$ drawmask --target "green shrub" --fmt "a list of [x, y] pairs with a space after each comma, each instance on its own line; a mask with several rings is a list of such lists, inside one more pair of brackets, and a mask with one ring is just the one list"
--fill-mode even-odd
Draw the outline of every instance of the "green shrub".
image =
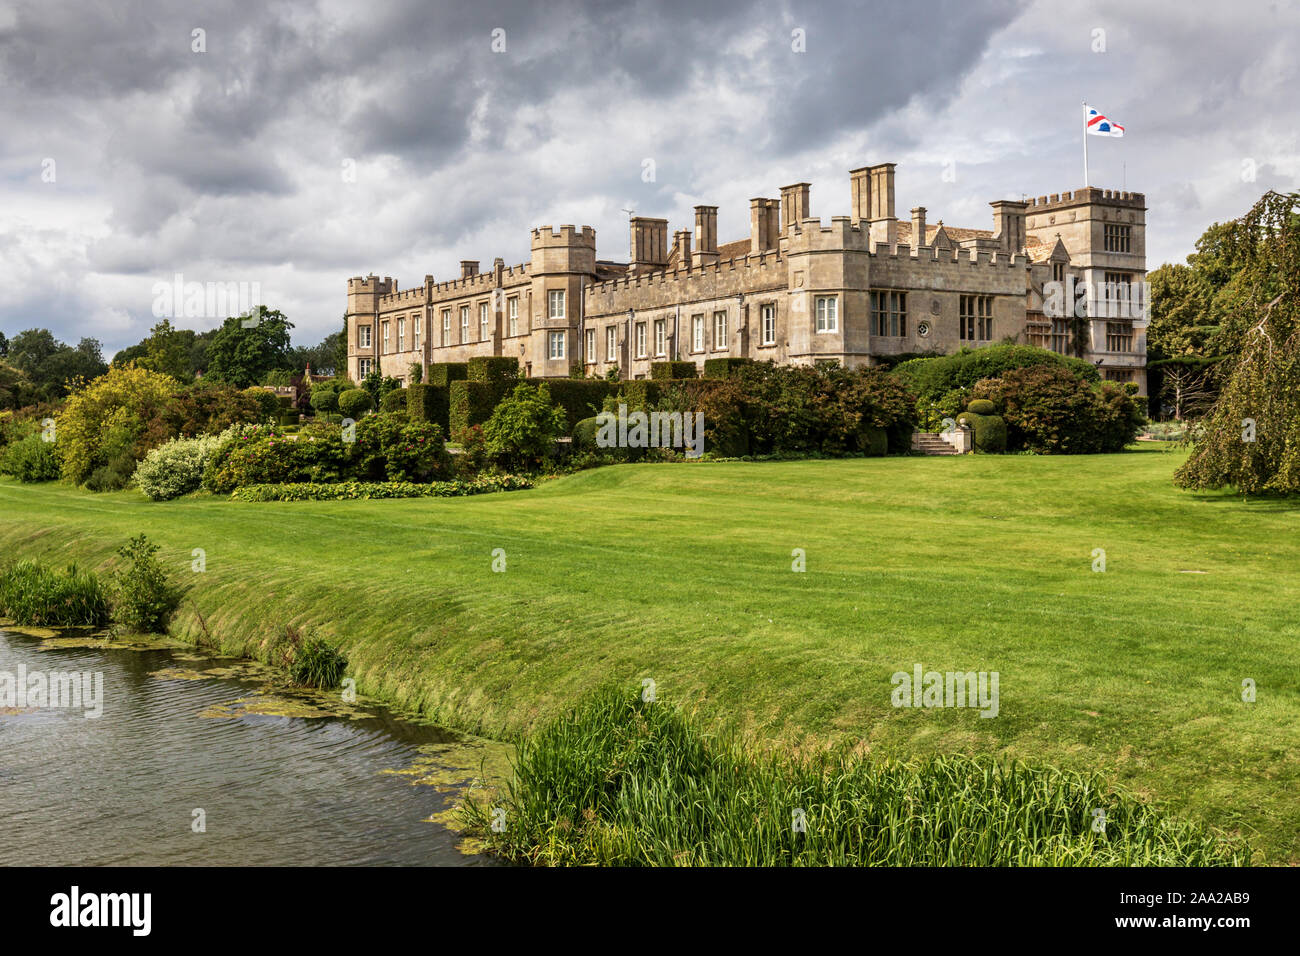
[[906, 383], [922, 403], [935, 401], [954, 389], [963, 387], [970, 388], [978, 381], [999, 376], [1012, 369], [1047, 366], [1071, 370], [1076, 376], [1091, 382], [1099, 382], [1099, 374], [1091, 362], [1059, 354], [1036, 346], [998, 344], [973, 349], [965, 348], [951, 355], [913, 359], [897, 365], [891, 373]]
[[654, 380], [677, 379], [693, 379], [698, 377], [698, 369], [695, 362], [687, 361], [668, 361], [666, 362], [652, 362], [650, 368], [650, 378]]
[[1063, 366], [1042, 365], [1008, 370], [1000, 377], [977, 382], [973, 390], [976, 398], [987, 398], [1000, 407], [1007, 426], [1007, 448], [1013, 451], [1025, 450], [1049, 454], [1084, 454], [1122, 451], [1135, 437], [1144, 419], [1136, 401], [1113, 383], [1098, 385]]
[[430, 365], [428, 383], [435, 386], [448, 387], [455, 381], [467, 380], [468, 368], [467, 363], [434, 363]]
[[338, 394], [338, 407], [341, 414], [348, 418], [357, 419], [373, 408], [373, 400], [370, 393], [364, 389], [350, 389]]
[[585, 452], [598, 453], [604, 450], [597, 445], [596, 438], [599, 428], [599, 423], [597, 417], [591, 417], [579, 421], [572, 430], [573, 445], [575, 452]]
[[749, 358], [723, 358], [705, 359], [703, 366], [703, 379], [722, 379], [729, 378], [738, 371], [754, 363]]
[[459, 380], [452, 382], [449, 388], [449, 422], [453, 435], [466, 427], [484, 424], [491, 416], [496, 404], [496, 399], [493, 386], [487, 383]]
[[173, 584], [155, 556], [160, 547], [149, 542], [144, 534], [133, 538], [117, 552], [130, 563], [114, 573], [113, 620], [128, 631], [142, 633], [164, 633], [186, 590]]
[[460, 447], [460, 453], [454, 457], [454, 467], [457, 475], [463, 478], [473, 478], [487, 465], [487, 445], [481, 425], [473, 425], [462, 428], [454, 434], [454, 439]]
[[444, 430], [444, 434], [450, 433], [449, 409], [449, 391], [448, 387], [419, 383], [407, 387], [407, 412], [412, 421], [424, 421], [439, 425]]
[[864, 429], [861, 446], [864, 453], [870, 456], [885, 456], [888, 451], [888, 439], [886, 429], [869, 426]]
[[22, 560], [0, 571], [0, 616], [11, 618], [20, 626], [102, 626], [110, 620], [111, 607], [106, 590], [93, 572], [80, 570], [73, 564], [62, 571], [30, 560]]
[[1001, 416], [979, 414], [967, 411], [960, 414], [957, 419], [958, 424], [969, 424], [973, 433], [973, 445], [975, 451], [985, 453], [1001, 453], [1007, 451], [1007, 425]]
[[372, 480], [407, 481], [425, 481], [448, 476], [450, 472], [450, 461], [440, 426], [429, 422], [411, 422], [403, 415], [381, 413], [365, 419], [357, 425], [355, 437], [357, 454], [355, 477]]
[[243, 390], [242, 394], [251, 399], [255, 404], [258, 410], [258, 421], [264, 421], [271, 420], [277, 416], [281, 407], [279, 400], [275, 394], [263, 388], [254, 386]]
[[566, 423], [564, 411], [552, 405], [548, 385], [534, 386], [521, 381], [506, 398], [498, 404], [483, 428], [489, 459], [500, 467], [529, 469], [553, 458], [556, 439], [564, 434]]
[[517, 358], [502, 356], [479, 356], [470, 359], [466, 364], [466, 379], [470, 381], [481, 382], [496, 386], [500, 394], [512, 387], [519, 378], [519, 364]]
[[380, 411], [388, 413], [406, 413], [408, 396], [405, 389], [395, 389], [385, 394], [380, 403]]
[[995, 404], [987, 399], [975, 399], [968, 402], [967, 411], [976, 415], [995, 415], [997, 411]]
[[312, 388], [310, 394], [310, 401], [313, 409], [318, 413], [322, 414], [335, 413], [339, 411], [339, 392], [332, 386], [323, 383]]
[[94, 469], [84, 483], [87, 489], [96, 492], [107, 492], [121, 490], [129, 486], [138, 462], [130, 452], [124, 450], [116, 453], [104, 464]]
[[300, 425], [300, 413], [296, 410], [286, 410], [281, 413], [278, 420], [278, 424], [285, 427]]
[[202, 436], [194, 439], [177, 438], [149, 451], [136, 468], [134, 478], [136, 486], [154, 501], [170, 500], [199, 489], [208, 464], [222, 440], [220, 436]]
[[53, 443], [44, 440], [40, 434], [34, 434], [6, 446], [0, 452], [0, 474], [9, 475], [23, 482], [40, 482], [56, 480], [60, 477], [60, 467]]

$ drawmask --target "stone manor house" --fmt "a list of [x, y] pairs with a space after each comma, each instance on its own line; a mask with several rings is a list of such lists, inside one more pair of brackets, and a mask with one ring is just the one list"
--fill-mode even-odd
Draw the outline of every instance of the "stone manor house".
[[[461, 261], [460, 277], [401, 289], [392, 278], [356, 277], [347, 280], [348, 374], [358, 381], [373, 370], [406, 382], [412, 365], [462, 361], [480, 355], [515, 356], [530, 377], [568, 377], [575, 365], [599, 377], [616, 367], [623, 378], [646, 378], [654, 361], [739, 357], [798, 364], [835, 361], [846, 367], [870, 365], [899, 354], [950, 351], [1009, 339], [1083, 357], [1097, 365], [1106, 379], [1135, 383], [1145, 395], [1145, 315], [1130, 306], [1127, 290], [1146, 276], [1144, 195], [1091, 187], [1024, 201], [994, 201], [992, 230], [927, 224], [927, 209], [919, 205], [901, 222], [895, 215], [894, 163], [886, 163], [850, 171], [850, 214], [823, 222], [812, 214], [807, 182], [781, 187], [780, 198], [751, 199], [749, 237], [718, 244], [716, 206], [696, 205], [694, 229], [669, 230], [668, 219], [631, 218], [630, 263], [598, 259], [594, 229], [569, 225], [532, 229], [530, 261], [507, 267], [499, 257], [486, 273], [477, 260]], [[1063, 287], [1070, 294], [1052, 300], [1052, 290]]]

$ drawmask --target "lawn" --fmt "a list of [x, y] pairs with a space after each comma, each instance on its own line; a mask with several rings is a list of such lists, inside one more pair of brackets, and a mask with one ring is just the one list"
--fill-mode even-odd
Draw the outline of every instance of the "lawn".
[[[345, 645], [360, 692], [419, 708], [454, 726], [498, 736], [527, 728], [603, 682], [655, 680], [657, 695], [694, 705], [706, 719], [735, 719], [762, 739], [804, 748], [847, 738], [878, 754], [998, 753], [1080, 770], [1098, 770], [1183, 816], [1249, 836], [1266, 863], [1300, 862], [1300, 503], [1190, 494], [1169, 483], [1183, 453], [1151, 445], [1124, 455], [1076, 457], [990, 456], [624, 466], [581, 473], [530, 491], [457, 499], [251, 504], [204, 497], [154, 504], [133, 492], [97, 495], [61, 486], [0, 483], [0, 553], [105, 565], [128, 536], [145, 530], [194, 590], [176, 628], [191, 638], [204, 628], [229, 651], [255, 652], [258, 641], [285, 622], [316, 624]], [[998, 671], [1000, 713], [985, 719], [974, 709], [894, 709], [890, 676], [920, 663], [927, 670]], [[206, 572], [191, 573], [192, 549], [205, 551]], [[806, 552], [806, 573], [791, 571], [795, 548]], [[1240, 699], [1247, 677], [1258, 686], [1255, 703]], [[493, 549], [504, 549], [506, 571], [493, 573]], [[1094, 572], [1094, 549], [1105, 550], [1105, 572]]]

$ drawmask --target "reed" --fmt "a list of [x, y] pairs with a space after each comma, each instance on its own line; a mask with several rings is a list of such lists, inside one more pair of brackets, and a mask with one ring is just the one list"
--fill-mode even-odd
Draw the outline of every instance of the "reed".
[[869, 760], [842, 748], [807, 757], [757, 750], [734, 733], [713, 734], [679, 708], [612, 688], [601, 691], [522, 742], [504, 804], [504, 830], [493, 831], [493, 806], [473, 801], [463, 809], [469, 826], [494, 852], [512, 861], [539, 865], [940, 866], [1182, 866], [1244, 865], [1250, 848], [1221, 838], [1202, 826], [1171, 819], [1137, 797], [1109, 786], [1102, 777], [981, 757], [942, 755], [904, 762]]
[[111, 612], [110, 601], [106, 590], [94, 572], [80, 569], [74, 564], [62, 570], [31, 560], [21, 560], [0, 571], [0, 614], [23, 626], [102, 626], [108, 622]]

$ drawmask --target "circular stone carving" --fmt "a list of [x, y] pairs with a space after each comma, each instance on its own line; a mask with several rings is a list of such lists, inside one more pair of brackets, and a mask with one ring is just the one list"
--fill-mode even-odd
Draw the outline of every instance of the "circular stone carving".
[[924, 338], [928, 336], [930, 332], [930, 325], [928, 321], [923, 320], [918, 324], [917, 331], [919, 336]]

